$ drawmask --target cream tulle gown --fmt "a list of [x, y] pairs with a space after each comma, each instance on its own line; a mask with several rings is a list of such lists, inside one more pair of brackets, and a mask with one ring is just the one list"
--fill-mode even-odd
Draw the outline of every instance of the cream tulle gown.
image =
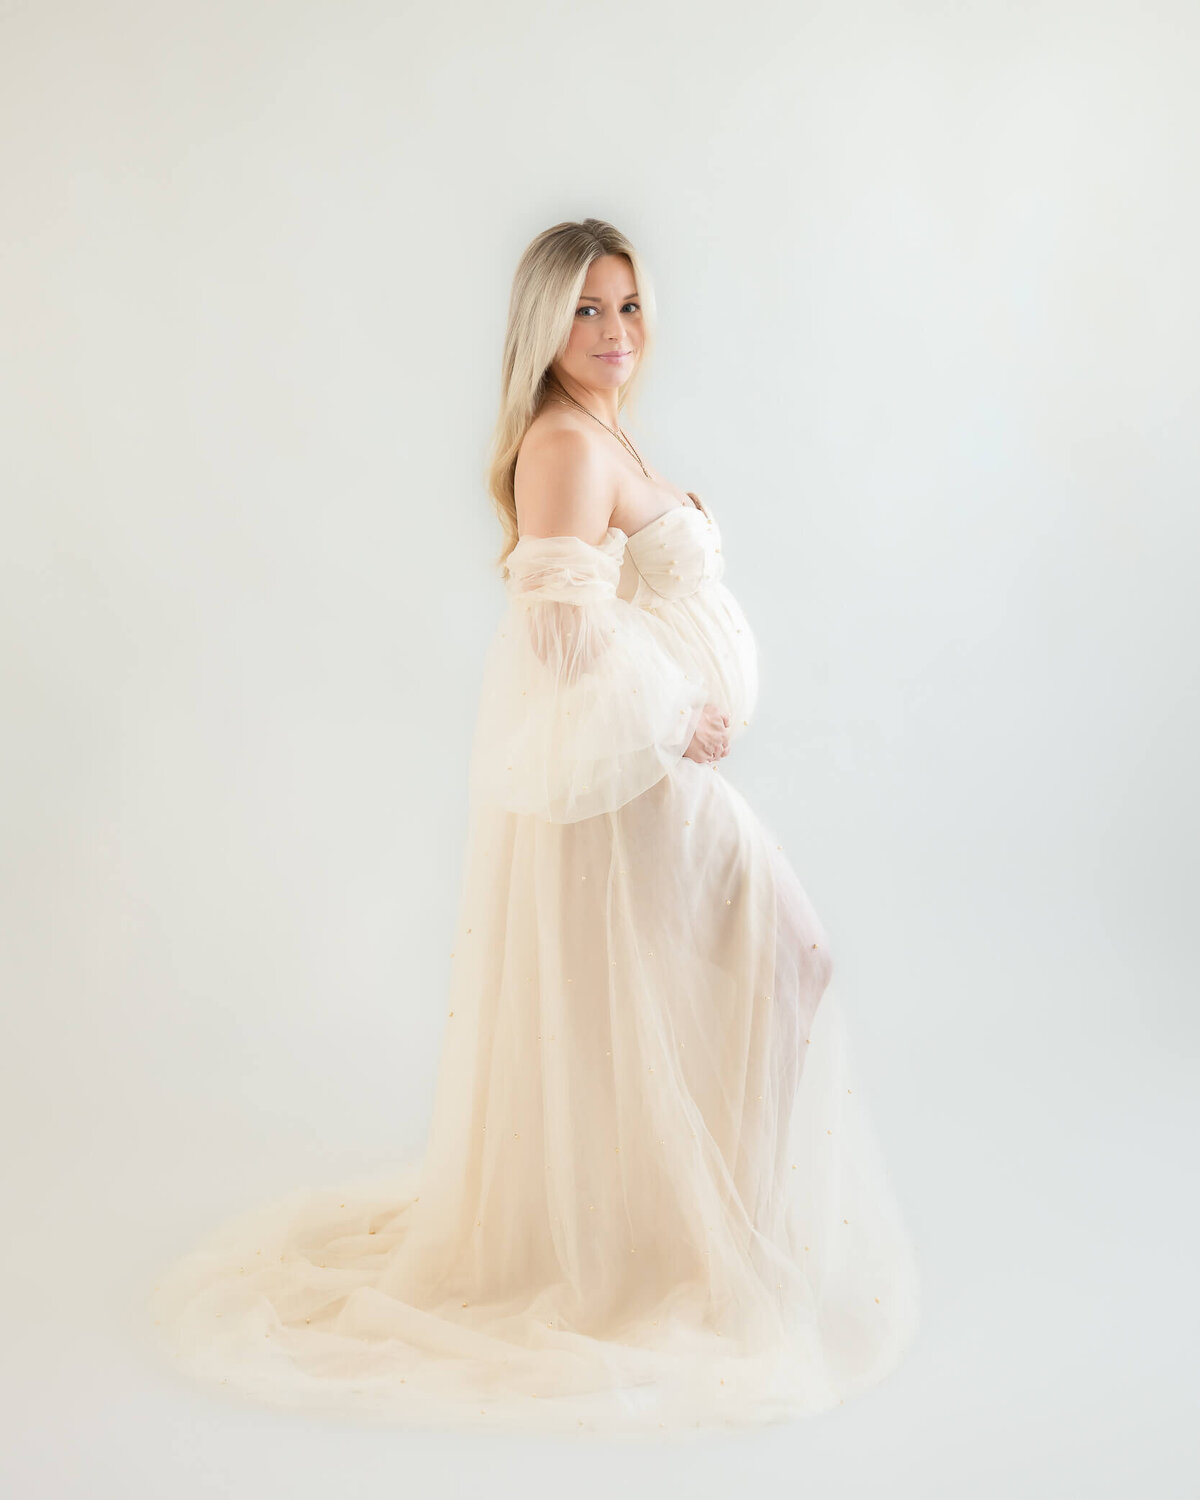
[[401, 1423], [635, 1432], [766, 1421], [829, 1408], [878, 1381], [897, 1365], [917, 1326], [916, 1262], [847, 1054], [845, 1030], [834, 1002], [827, 936], [779, 844], [720, 770], [683, 758], [704, 703], [729, 710], [735, 738], [746, 729], [758, 695], [755, 638], [723, 575], [719, 526], [707, 506], [677, 505], [630, 536], [612, 527], [597, 546], [572, 537], [522, 538], [507, 559], [507, 607], [488, 649], [471, 769], [470, 824], [442, 1051], [426, 1158], [390, 1179], [302, 1192], [242, 1216], [163, 1273], [151, 1299], [160, 1330], [184, 1368], [269, 1401]]

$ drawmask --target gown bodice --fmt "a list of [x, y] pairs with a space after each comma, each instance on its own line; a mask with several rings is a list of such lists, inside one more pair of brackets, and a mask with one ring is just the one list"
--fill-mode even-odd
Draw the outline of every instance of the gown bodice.
[[730, 713], [733, 739], [746, 729], [757, 702], [759, 678], [757, 644], [751, 628], [734, 594], [724, 582], [725, 564], [720, 528], [709, 508], [690, 504], [671, 508], [630, 535], [611, 527], [607, 536], [621, 561], [617, 595], [659, 618], [681, 659], [694, 666], [710, 689], [712, 700]]

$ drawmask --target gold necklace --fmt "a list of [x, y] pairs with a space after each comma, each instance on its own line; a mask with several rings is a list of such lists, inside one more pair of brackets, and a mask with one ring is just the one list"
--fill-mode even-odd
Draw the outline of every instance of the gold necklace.
[[562, 396], [551, 399], [560, 399], [570, 403], [594, 419], [608, 432], [619, 440], [633, 456], [638, 463], [646, 477], [651, 478], [645, 466], [635, 448], [618, 426], [616, 432], [594, 414], [564, 391], [560, 391]]

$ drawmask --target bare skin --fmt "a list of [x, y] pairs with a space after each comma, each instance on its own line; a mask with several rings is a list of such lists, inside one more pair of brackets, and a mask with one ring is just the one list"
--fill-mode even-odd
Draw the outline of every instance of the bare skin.
[[[552, 369], [568, 393], [599, 421], [558, 400], [548, 401], [529, 427], [518, 455], [514, 480], [519, 534], [526, 536], [574, 535], [598, 545], [611, 525], [631, 535], [675, 505], [693, 505], [689, 496], [647, 464], [649, 478], [616, 436], [618, 395], [640, 358], [643, 340], [641, 310], [629, 261], [613, 254], [593, 261], [578, 299], [568, 348]], [[700, 764], [714, 763], [729, 753], [731, 717], [716, 705], [707, 704], [685, 755]]]

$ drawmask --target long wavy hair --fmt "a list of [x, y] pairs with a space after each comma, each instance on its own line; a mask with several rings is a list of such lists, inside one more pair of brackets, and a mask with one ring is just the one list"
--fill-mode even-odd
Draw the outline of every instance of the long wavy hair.
[[624, 409], [638, 381], [651, 346], [655, 321], [655, 300], [651, 281], [634, 247], [625, 235], [604, 220], [589, 218], [579, 222], [562, 222], [540, 233], [525, 250], [514, 274], [503, 353], [500, 407], [492, 438], [486, 481], [506, 537], [496, 563], [501, 566], [518, 539], [514, 484], [517, 455], [528, 428], [557, 382], [549, 366], [566, 351], [578, 300], [591, 262], [608, 254], [628, 258], [642, 311], [643, 347], [634, 372], [618, 393], [618, 410]]

